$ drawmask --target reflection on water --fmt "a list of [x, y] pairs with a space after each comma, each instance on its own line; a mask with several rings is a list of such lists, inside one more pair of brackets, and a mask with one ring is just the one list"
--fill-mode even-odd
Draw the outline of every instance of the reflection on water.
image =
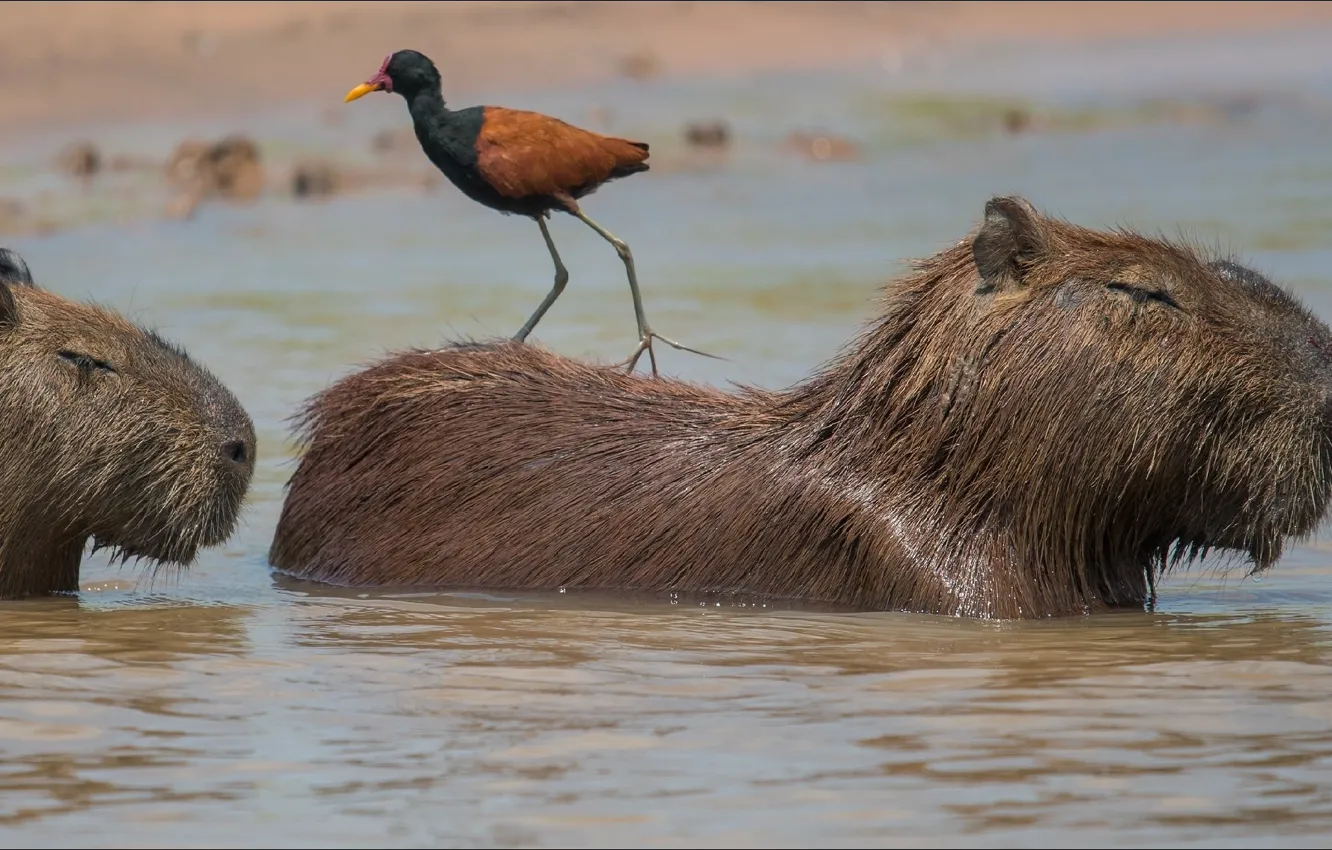
[[[549, 288], [549, 260], [534, 224], [482, 210], [451, 191], [394, 190], [304, 207], [273, 196], [250, 208], [205, 207], [191, 223], [134, 218], [13, 241], [42, 281], [67, 294], [107, 302], [181, 340], [234, 388], [257, 422], [261, 465], [239, 534], [184, 575], [146, 576], [91, 558], [82, 597], [5, 605], [0, 650], [0, 831], [9, 846], [746, 846], [1113, 845], [1318, 846], [1332, 830], [1332, 596], [1325, 545], [1296, 546], [1263, 582], [1203, 573], [1172, 577], [1156, 613], [1022, 625], [590, 596], [361, 593], [272, 577], [264, 560], [291, 464], [285, 420], [301, 399], [384, 350], [457, 336], [511, 334]], [[1332, 317], [1332, 178], [1325, 147], [1332, 120], [1332, 62], [1323, 51], [1319, 73], [1274, 93], [1192, 100], [1182, 119], [1145, 98], [1099, 102], [1094, 56], [1040, 58], [1078, 77], [1029, 70], [1033, 131], [983, 133], [938, 79], [917, 94], [893, 94], [873, 77], [786, 76], [725, 83], [679, 83], [492, 98], [577, 119], [590, 102], [612, 106], [618, 132], [650, 139], [666, 165], [590, 198], [587, 210], [634, 246], [654, 328], [731, 359], [725, 363], [666, 351], [663, 368], [691, 380], [786, 385], [829, 357], [872, 311], [875, 288], [905, 257], [925, 255], [962, 236], [991, 194], [1018, 191], [1052, 212], [1089, 225], [1133, 224], [1232, 248]], [[559, 218], [552, 226], [573, 280], [536, 335], [561, 352], [619, 359], [633, 344], [632, 311], [619, 260], [579, 223]], [[353, 111], [336, 131], [297, 111], [246, 128], [291, 150], [341, 144], [363, 151], [374, 132], [406, 121], [399, 102], [390, 99]], [[737, 144], [720, 167], [679, 168], [678, 127], [699, 115], [728, 115]], [[792, 129], [830, 128], [858, 142], [859, 160], [812, 164], [776, 146]], [[1226, 73], [1299, 65], [1290, 46], [1276, 65], [1223, 63]], [[3, 168], [0, 194], [25, 187], [26, 171]], [[145, 147], [168, 147], [178, 134], [142, 130]], [[1088, 91], [1049, 90], [1074, 78]], [[968, 80], [997, 84], [986, 67]]]

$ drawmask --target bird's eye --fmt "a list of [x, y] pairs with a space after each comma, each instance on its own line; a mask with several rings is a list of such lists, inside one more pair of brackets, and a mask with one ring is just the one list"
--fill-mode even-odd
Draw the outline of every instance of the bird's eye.
[[65, 350], [60, 350], [57, 355], [64, 361], [77, 368], [81, 374], [90, 374], [97, 372], [112, 374], [116, 374], [116, 369], [109, 363], [81, 353]]
[[1165, 289], [1155, 289], [1143, 287], [1118, 281], [1112, 281], [1106, 284], [1107, 289], [1125, 294], [1138, 304], [1154, 301], [1174, 309], [1181, 309], [1179, 305]]

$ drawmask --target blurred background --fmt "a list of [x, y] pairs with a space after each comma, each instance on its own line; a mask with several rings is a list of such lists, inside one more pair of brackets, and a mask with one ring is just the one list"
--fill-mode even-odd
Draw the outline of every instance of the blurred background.
[[[1200, 573], [1168, 580], [1157, 618], [1011, 629], [922, 618], [711, 620], [713, 631], [667, 614], [494, 614], [499, 603], [293, 587], [271, 577], [265, 560], [292, 460], [287, 418], [308, 395], [388, 350], [514, 333], [551, 286], [552, 268], [535, 223], [494, 213], [464, 198], [424, 158], [396, 94], [342, 102], [394, 50], [413, 47], [435, 60], [451, 107], [490, 104], [541, 111], [589, 129], [651, 143], [651, 171], [602, 187], [582, 207], [632, 246], [653, 328], [727, 360], [717, 362], [657, 345], [663, 373], [691, 380], [781, 387], [809, 375], [874, 314], [879, 287], [915, 258], [963, 238], [992, 194], [1020, 193], [1045, 211], [1091, 227], [1130, 226], [1238, 254], [1332, 320], [1332, 2], [231, 2], [0, 2], [0, 243], [21, 252], [44, 287], [111, 306], [181, 343], [232, 387], [257, 423], [260, 462], [243, 526], [234, 539], [183, 574], [151, 576], [90, 557], [76, 608], [13, 607], [0, 680], [0, 739], [14, 771], [0, 764], [0, 823], [19, 842], [104, 842], [106, 812], [130, 812], [115, 835], [138, 846], [196, 840], [322, 847], [321, 841], [451, 846], [636, 843], [877, 846], [960, 833], [1029, 845], [1112, 836], [1115, 843], [1262, 842], [1274, 832], [1316, 843], [1332, 826], [1328, 555], [1318, 541], [1291, 550], [1265, 583]], [[608, 245], [570, 216], [550, 223], [572, 280], [532, 339], [567, 355], [620, 360], [637, 341], [623, 267]], [[1102, 671], [1093, 683], [1064, 673], [1087, 663]]]

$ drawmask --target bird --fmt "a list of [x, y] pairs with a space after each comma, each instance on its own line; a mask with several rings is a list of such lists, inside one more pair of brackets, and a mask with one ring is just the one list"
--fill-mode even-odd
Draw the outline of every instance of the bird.
[[607, 182], [648, 170], [649, 144], [599, 134], [537, 112], [485, 105], [450, 110], [443, 99], [441, 77], [433, 61], [417, 50], [399, 50], [386, 56], [376, 74], [346, 93], [346, 104], [373, 92], [397, 93], [406, 101], [418, 142], [429, 160], [468, 198], [502, 214], [527, 216], [536, 220], [556, 270], [552, 289], [513, 338], [522, 343], [563, 291], [569, 278], [545, 221], [556, 211], [574, 215], [612, 245], [625, 266], [640, 340], [632, 355], [623, 363], [631, 373], [643, 354], [647, 353], [654, 377], [658, 372], [652, 341], [656, 338], [676, 349], [715, 359], [723, 359], [684, 345], [652, 330], [646, 317], [630, 246], [584, 213], [577, 202]]

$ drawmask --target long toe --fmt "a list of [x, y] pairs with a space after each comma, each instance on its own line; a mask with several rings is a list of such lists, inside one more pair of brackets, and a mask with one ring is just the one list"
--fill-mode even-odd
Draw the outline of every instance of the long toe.
[[678, 350], [685, 351], [713, 359], [722, 360], [727, 360], [725, 358], [715, 355], [690, 347], [657, 333], [649, 331], [649, 347], [651, 338], [656, 338]]
[[653, 343], [653, 339], [658, 339], [676, 349], [719, 360], [727, 359], [690, 347], [648, 329], [646, 334], [642, 337], [631, 356], [617, 365], [625, 366], [627, 372], [632, 373], [645, 352], [648, 356], [653, 377], [659, 376]]

